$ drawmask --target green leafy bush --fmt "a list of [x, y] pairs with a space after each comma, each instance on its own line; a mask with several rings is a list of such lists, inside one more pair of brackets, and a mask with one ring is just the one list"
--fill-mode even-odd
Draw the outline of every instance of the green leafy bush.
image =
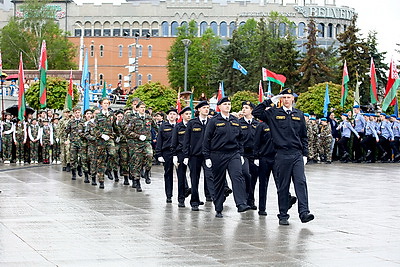
[[253, 92], [247, 91], [238, 91], [233, 95], [231, 99], [232, 105], [232, 112], [237, 112], [241, 110], [242, 108], [242, 102], [245, 101], [249, 101], [256, 105], [258, 104], [258, 94]]

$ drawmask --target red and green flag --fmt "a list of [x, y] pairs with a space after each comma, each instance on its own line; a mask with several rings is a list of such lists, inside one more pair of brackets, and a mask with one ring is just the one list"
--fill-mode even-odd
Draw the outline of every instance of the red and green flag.
[[73, 85], [72, 74], [72, 70], [71, 68], [69, 82], [67, 93], [66, 96], [65, 108], [69, 110], [72, 110], [73, 106]]
[[24, 81], [25, 81], [23, 66], [22, 53], [21, 51], [20, 58], [19, 69], [18, 74], [18, 78], [19, 82], [18, 86], [19, 90], [18, 99], [18, 119], [23, 122], [25, 115], [26, 108], [25, 95]]
[[262, 84], [262, 82], [260, 79], [259, 86], [259, 94], [258, 99], [259, 103], [262, 103], [264, 100], [264, 96]]
[[384, 99], [382, 103], [382, 111], [386, 111], [389, 106], [393, 106], [396, 105], [396, 99], [397, 89], [400, 85], [400, 81], [395, 63], [392, 58], [390, 65], [388, 80], [385, 93]]
[[282, 86], [283, 87], [286, 80], [286, 77], [283, 75], [274, 73], [274, 72], [267, 70], [269, 69], [262, 68], [262, 72], [263, 80], [265, 81], [269, 81], [274, 82]]
[[374, 62], [372, 57], [371, 56], [370, 71], [370, 94], [371, 102], [372, 104], [376, 104], [378, 100], [377, 89], [377, 79], [375, 67]]
[[40, 77], [40, 88], [39, 97], [41, 109], [46, 107], [47, 95], [47, 87], [46, 89], [47, 79], [46, 75], [47, 69], [47, 59], [46, 42], [44, 39], [42, 42], [39, 67]]
[[340, 103], [341, 107], [344, 107], [348, 93], [348, 86], [349, 78], [346, 61], [344, 63], [342, 79], [341, 96], [341, 101]]

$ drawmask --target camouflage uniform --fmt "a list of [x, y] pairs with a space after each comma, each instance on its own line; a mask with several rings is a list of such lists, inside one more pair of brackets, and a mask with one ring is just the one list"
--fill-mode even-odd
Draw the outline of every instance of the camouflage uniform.
[[61, 142], [59, 127], [60, 126], [59, 123], [57, 124], [53, 124], [53, 128], [54, 140], [52, 154], [52, 161], [60, 161], [60, 156], [61, 150], [60, 151]]
[[24, 143], [26, 142], [27, 138], [26, 131], [26, 127], [24, 123], [18, 124], [18, 122], [15, 126], [15, 131], [14, 129], [13, 136], [14, 142], [16, 146], [16, 161], [19, 162], [24, 162]]
[[12, 135], [14, 127], [12, 122], [7, 120], [3, 122], [2, 127], [2, 142], [3, 160], [6, 161], [11, 161], [12, 155]]
[[115, 121], [114, 125], [114, 129], [116, 134], [116, 142], [115, 140], [117, 154], [116, 155], [116, 162], [120, 164], [119, 165], [121, 170], [121, 174], [125, 177], [129, 176], [128, 163], [129, 155], [128, 148], [127, 139], [123, 132], [124, 128], [126, 124], [126, 120], [122, 119], [121, 121]]
[[[112, 113], [108, 112], [108, 116], [104, 115], [101, 111], [96, 117], [94, 123], [94, 134], [97, 139], [97, 149], [96, 153], [97, 157], [97, 172], [100, 184], [104, 182], [104, 173], [106, 169], [107, 162], [110, 162], [111, 166], [116, 166], [115, 162], [115, 158], [116, 152], [114, 140], [113, 122], [114, 118]], [[110, 137], [107, 141], [103, 139], [102, 135], [106, 135]]]
[[35, 125], [31, 124], [28, 129], [28, 131], [30, 142], [30, 162], [33, 163], [38, 163], [39, 148], [40, 136], [40, 128], [38, 124]]
[[332, 162], [332, 156], [331, 149], [332, 141], [331, 126], [329, 123], [326, 125], [321, 125], [318, 143], [318, 149], [321, 160], [325, 160], [328, 162]]
[[307, 128], [307, 132], [309, 148], [309, 159], [312, 160], [317, 161], [318, 157], [318, 137], [317, 139], [318, 131], [318, 124], [310, 119], [309, 124], [309, 125]]
[[60, 144], [61, 156], [62, 167], [66, 167], [70, 162], [70, 144], [65, 144], [65, 143], [68, 139], [65, 134], [65, 131], [70, 120], [69, 118], [63, 117], [59, 122], [57, 129], [56, 137], [57, 136], [59, 136], [60, 140]]
[[47, 126], [43, 125], [41, 128], [41, 135], [40, 142], [42, 146], [43, 163], [44, 163], [48, 164], [49, 162], [51, 145], [53, 144], [53, 131], [52, 126], [48, 125]]
[[83, 125], [81, 126], [83, 130], [80, 134], [81, 140], [81, 151], [80, 153], [82, 169], [84, 173], [89, 173], [90, 169], [89, 165], [88, 146], [88, 141], [85, 134], [86, 132], [87, 125], [89, 121], [82, 122]]
[[71, 169], [76, 171], [77, 167], [78, 167], [79, 163], [80, 150], [82, 145], [81, 135], [83, 131], [83, 124], [81, 119], [77, 119], [73, 118], [75, 119], [70, 120], [65, 130], [65, 141], [66, 139], [67, 141], [69, 137], [70, 145], [70, 159]]
[[91, 174], [92, 180], [92, 185], [97, 185], [96, 180], [96, 175], [98, 170], [97, 163], [97, 147], [98, 149], [97, 139], [94, 133], [94, 129], [95, 125], [94, 123], [94, 119], [91, 120], [85, 123], [85, 127], [84, 136], [87, 142], [87, 154], [89, 165], [89, 173]]

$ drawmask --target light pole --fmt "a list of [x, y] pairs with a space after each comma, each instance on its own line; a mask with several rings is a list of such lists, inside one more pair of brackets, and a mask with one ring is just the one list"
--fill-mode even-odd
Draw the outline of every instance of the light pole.
[[138, 74], [139, 76], [138, 67], [139, 67], [138, 60], [139, 54], [138, 56], [139, 50], [139, 33], [137, 32], [136, 31], [134, 35], [135, 39], [135, 81], [136, 89], [139, 85], [139, 79]]
[[82, 71], [83, 67], [83, 62], [84, 46], [84, 39], [83, 41], [84, 33], [84, 27], [81, 25], [77, 23], [74, 24], [79, 27], [81, 30], [80, 43], [80, 47], [79, 64], [79, 70]]
[[185, 48], [184, 53], [185, 51], [185, 55], [184, 70], [184, 91], [187, 91], [187, 78], [188, 60], [188, 48], [191, 43], [191, 40], [187, 39], [183, 39], [182, 42], [184, 44]]

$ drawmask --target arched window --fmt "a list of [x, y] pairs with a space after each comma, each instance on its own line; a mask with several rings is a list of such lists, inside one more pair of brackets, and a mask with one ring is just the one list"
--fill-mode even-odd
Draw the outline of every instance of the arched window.
[[229, 36], [227, 35], [228, 33], [227, 23], [225, 22], [221, 22], [220, 25], [220, 36], [225, 37]]
[[164, 21], [165, 22], [162, 22], [161, 28], [162, 32], [162, 36], [165, 37], [169, 36], [169, 26], [168, 22]]
[[200, 23], [200, 36], [202, 36], [206, 30], [207, 28], [207, 22], [204, 21]]
[[119, 55], [118, 53], [119, 57], [121, 57], [123, 56], [123, 45], [119, 45], [118, 47], [119, 51]]
[[318, 37], [325, 37], [325, 25], [323, 23], [319, 23], [318, 26]]
[[298, 26], [298, 37], [305, 37], [305, 23], [301, 22], [300, 22]]
[[279, 24], [279, 26], [278, 30], [279, 34], [280, 37], [284, 37], [286, 34], [286, 24], [282, 22]]
[[179, 25], [177, 24], [179, 23], [175, 21], [171, 23], [171, 36], [177, 36], [177, 28]]
[[148, 45], [148, 57], [151, 58], [152, 58], [152, 45]]
[[289, 26], [289, 34], [292, 36], [296, 36], [296, 24], [293, 22], [291, 22]]
[[99, 74], [99, 81], [100, 85], [104, 85], [103, 84], [104, 77], [103, 74]]
[[235, 22], [231, 22], [229, 25], [229, 37], [232, 37], [233, 33], [233, 32], [236, 28], [236, 23]]
[[152, 75], [150, 74], [148, 74], [147, 77], [148, 82], [151, 82], [152, 80]]
[[90, 57], [94, 57], [94, 45], [92, 45], [94, 44], [90, 45]]
[[216, 22], [214, 21], [210, 23], [210, 27], [216, 36], [218, 35], [218, 26]]
[[118, 74], [118, 81], [121, 82], [123, 77], [123, 75], [122, 74]]
[[337, 24], [336, 29], [336, 36], [338, 36], [341, 32], [341, 25], [339, 24]]
[[138, 74], [138, 85], [142, 85], [142, 74]]
[[243, 26], [245, 23], [244, 21], [243, 21], [239, 23], [239, 27]]
[[133, 45], [129, 45], [128, 48], [128, 56], [130, 59], [133, 55], [132, 50], [133, 52], [133, 48], [134, 46]]
[[139, 45], [138, 48], [138, 57], [142, 57], [143, 50], [143, 46], [141, 45]]
[[99, 46], [100, 50], [100, 57], [103, 57], [104, 55], [104, 45], [101, 45]]
[[74, 33], [75, 37], [81, 37], [82, 35], [82, 30], [79, 28], [75, 28]]

